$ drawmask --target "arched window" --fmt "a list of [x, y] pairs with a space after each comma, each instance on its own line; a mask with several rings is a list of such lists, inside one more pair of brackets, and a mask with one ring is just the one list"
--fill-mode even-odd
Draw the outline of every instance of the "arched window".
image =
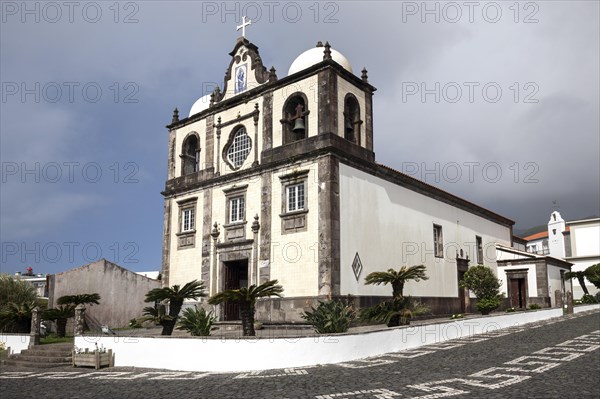
[[237, 126], [232, 132], [230, 139], [225, 148], [225, 158], [232, 167], [233, 169], [237, 169], [241, 167], [247, 158], [252, 148], [252, 142], [244, 126]]
[[185, 175], [197, 172], [199, 171], [200, 153], [200, 142], [197, 133], [193, 132], [185, 138], [183, 144], [182, 148], [182, 152], [180, 156], [182, 163], [182, 175]]
[[306, 96], [302, 92], [298, 92], [291, 95], [284, 104], [281, 121], [282, 125], [283, 144], [287, 144], [308, 137], [308, 118], [309, 112], [307, 108], [308, 101]]
[[345, 98], [344, 107], [344, 138], [356, 144], [361, 145], [361, 129], [362, 121], [360, 118], [360, 109], [358, 101], [353, 94], [348, 93]]

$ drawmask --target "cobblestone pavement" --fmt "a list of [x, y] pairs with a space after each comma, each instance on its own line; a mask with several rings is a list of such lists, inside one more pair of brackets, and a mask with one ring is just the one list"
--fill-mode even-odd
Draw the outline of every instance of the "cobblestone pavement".
[[99, 370], [66, 368], [49, 370], [0, 367], [0, 395], [1, 399], [18, 398], [158, 398], [166, 397], [187, 398], [305, 398], [321, 399], [398, 398], [429, 399], [450, 397], [467, 398], [600, 398], [600, 311], [593, 311], [496, 331], [483, 335], [449, 341], [412, 350], [392, 353], [368, 359], [335, 365], [245, 373], [219, 374], [136, 369], [123, 367]]

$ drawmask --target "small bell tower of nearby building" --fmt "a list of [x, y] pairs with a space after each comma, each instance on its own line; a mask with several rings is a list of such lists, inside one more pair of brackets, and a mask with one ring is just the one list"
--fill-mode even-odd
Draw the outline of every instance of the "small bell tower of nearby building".
[[565, 257], [565, 242], [564, 233], [566, 229], [566, 226], [565, 222], [558, 211], [553, 211], [551, 215], [550, 219], [548, 223], [548, 243], [550, 255], [554, 257], [563, 258]]

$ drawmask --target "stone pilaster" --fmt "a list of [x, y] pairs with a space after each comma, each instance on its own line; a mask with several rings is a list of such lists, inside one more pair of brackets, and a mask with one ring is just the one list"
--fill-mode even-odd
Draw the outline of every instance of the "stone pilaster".
[[30, 336], [29, 349], [36, 345], [40, 345], [40, 341], [41, 321], [40, 308], [36, 306], [32, 311], [31, 325]]
[[164, 205], [163, 235], [162, 267], [161, 274], [162, 287], [169, 286], [170, 258], [171, 232], [171, 224], [172, 202], [171, 198], [165, 198]]
[[319, 296], [334, 296], [340, 294], [340, 220], [339, 197], [339, 163], [337, 159], [332, 156], [326, 156], [318, 160], [318, 171], [319, 185], [318, 192], [319, 214], [318, 230], [319, 238], [318, 256], [319, 268]]
[[335, 72], [331, 67], [318, 72], [318, 134], [325, 134], [330, 133], [339, 134], [338, 129], [338, 93], [337, 76]]
[[205, 188], [203, 194], [202, 234], [202, 255], [201, 278], [207, 288], [210, 287], [210, 267], [211, 239], [212, 205], [212, 188]]
[[79, 304], [75, 309], [75, 336], [81, 336], [84, 334], [85, 324], [85, 312], [86, 308], [83, 304]]

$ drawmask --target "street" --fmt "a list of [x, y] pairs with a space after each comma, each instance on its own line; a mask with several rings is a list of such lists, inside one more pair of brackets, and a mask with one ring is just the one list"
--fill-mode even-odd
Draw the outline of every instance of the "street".
[[462, 398], [598, 398], [600, 390], [600, 311], [592, 311], [495, 331], [482, 335], [454, 340], [363, 360], [334, 365], [246, 373], [220, 374], [125, 368], [121, 367], [97, 370], [76, 368], [44, 369], [18, 369], [0, 366], [0, 395], [2, 399], [17, 398], [154, 398], [170, 397], [179, 398], [312, 398], [318, 399], [349, 398], [439, 398], [456, 396]]

